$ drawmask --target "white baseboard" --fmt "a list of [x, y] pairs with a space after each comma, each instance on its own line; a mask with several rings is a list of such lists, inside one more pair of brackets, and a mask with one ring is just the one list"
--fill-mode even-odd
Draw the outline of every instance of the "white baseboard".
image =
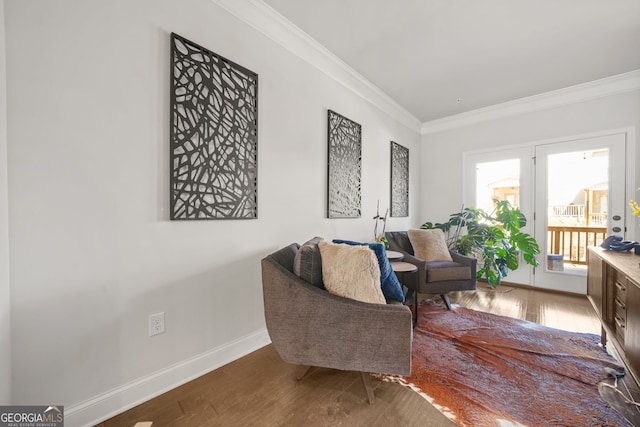
[[150, 399], [188, 382], [271, 343], [267, 330], [264, 329], [251, 334], [153, 373], [75, 405], [65, 407], [65, 425], [72, 427], [81, 426], [93, 426]]

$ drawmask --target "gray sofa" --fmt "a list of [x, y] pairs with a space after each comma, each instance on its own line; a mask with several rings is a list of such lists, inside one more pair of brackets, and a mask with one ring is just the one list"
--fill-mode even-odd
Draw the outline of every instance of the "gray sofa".
[[[374, 373], [409, 375], [411, 371], [412, 325], [412, 314], [407, 306], [400, 304], [371, 304], [336, 296], [317, 286], [313, 285], [294, 274], [294, 259], [300, 246], [295, 242], [261, 259], [266, 327], [274, 347], [284, 361], [292, 364]], [[373, 402], [373, 393], [367, 388], [369, 401]], [[367, 387], [368, 374], [362, 377]]]

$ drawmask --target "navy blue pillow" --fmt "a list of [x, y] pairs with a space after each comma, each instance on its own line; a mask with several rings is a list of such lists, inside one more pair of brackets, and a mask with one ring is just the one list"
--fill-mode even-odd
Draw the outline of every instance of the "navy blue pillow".
[[386, 300], [394, 300], [404, 302], [404, 294], [401, 286], [388, 260], [385, 247], [383, 243], [362, 243], [353, 241], [334, 239], [332, 243], [341, 244], [346, 244], [354, 246], [367, 246], [374, 251], [378, 261], [380, 269], [381, 289]]

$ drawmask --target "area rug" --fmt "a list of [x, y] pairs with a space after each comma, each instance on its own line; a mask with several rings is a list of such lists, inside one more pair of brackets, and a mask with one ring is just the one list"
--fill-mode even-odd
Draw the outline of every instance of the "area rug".
[[606, 367], [624, 372], [624, 368], [599, 346], [600, 337], [592, 334], [573, 333], [546, 327], [530, 322], [476, 311], [457, 306], [450, 311], [427, 300], [420, 306], [418, 324], [414, 330], [412, 375], [408, 377], [388, 377], [417, 391], [459, 426], [629, 426], [630, 424], [601, 398], [597, 384], [608, 376]]

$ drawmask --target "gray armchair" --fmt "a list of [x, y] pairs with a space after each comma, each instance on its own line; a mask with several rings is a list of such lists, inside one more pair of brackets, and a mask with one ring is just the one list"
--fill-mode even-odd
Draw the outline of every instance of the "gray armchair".
[[[313, 366], [361, 372], [369, 402], [373, 404], [374, 398], [369, 373], [379, 373], [409, 375], [411, 371], [412, 315], [408, 307], [401, 304], [372, 304], [344, 298], [332, 294], [301, 279], [293, 273], [293, 263], [299, 245], [294, 243], [269, 255], [262, 260], [262, 276], [265, 319], [268, 332], [276, 351], [285, 362], [309, 367]], [[301, 370], [298, 380], [305, 374]]]
[[453, 261], [434, 261], [428, 262], [416, 257], [407, 232], [402, 230], [394, 232], [386, 232], [385, 236], [389, 243], [389, 250], [400, 252], [404, 255], [403, 261], [413, 264], [418, 268], [418, 282], [412, 291], [418, 294], [439, 294], [450, 311], [451, 305], [447, 294], [450, 292], [476, 289], [476, 271], [477, 259], [461, 255], [453, 251], [449, 251]]

